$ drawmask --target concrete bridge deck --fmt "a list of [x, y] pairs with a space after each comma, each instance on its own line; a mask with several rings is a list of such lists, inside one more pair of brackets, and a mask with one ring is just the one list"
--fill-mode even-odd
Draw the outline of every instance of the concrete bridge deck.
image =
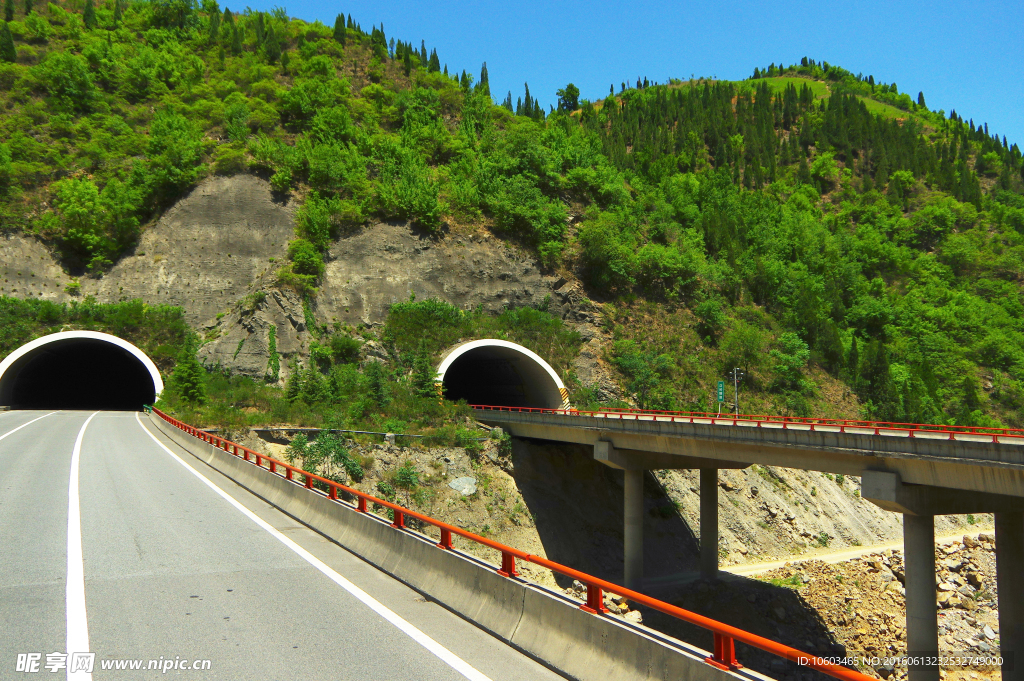
[[[861, 496], [883, 508], [903, 514], [907, 618], [907, 651], [924, 659], [938, 659], [938, 630], [935, 586], [934, 515], [994, 512], [997, 544], [998, 596], [1004, 681], [1024, 681], [1024, 566], [1024, 431], [776, 417], [616, 411], [584, 412], [568, 409], [473, 406], [474, 416], [483, 423], [501, 427], [514, 436], [594, 446], [594, 459], [624, 472], [624, 584], [639, 591], [643, 580], [643, 482], [645, 469], [700, 468], [700, 570], [705, 579], [718, 577], [718, 468], [744, 468], [753, 464], [837, 473], [861, 478]], [[910, 681], [939, 681], [939, 665], [925, 664], [910, 667]]]

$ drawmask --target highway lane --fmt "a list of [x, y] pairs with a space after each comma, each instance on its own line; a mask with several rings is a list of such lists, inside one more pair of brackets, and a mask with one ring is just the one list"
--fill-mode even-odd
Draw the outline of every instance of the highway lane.
[[0, 436], [7, 434], [0, 442], [0, 632], [0, 670], [12, 671], [16, 652], [54, 652], [65, 648], [65, 597], [68, 479], [71, 445], [87, 415], [21, 411], [0, 414]]
[[[185, 462], [265, 522], [380, 602], [461, 662], [464, 675], [359, 600], [223, 498], [155, 442], [131, 413], [103, 412], [91, 421], [82, 440], [80, 470], [81, 531], [90, 650], [97, 652], [95, 678], [158, 678], [160, 673], [100, 671], [103, 659], [209, 659], [210, 671], [177, 671], [178, 678], [233, 679], [557, 679], [555, 674], [417, 594], [266, 504], [185, 453], [150, 426], [153, 435]], [[26, 509], [16, 516], [3, 513], [0, 538], [30, 535], [32, 547], [3, 553], [3, 578], [18, 582], [6, 588], [0, 610], [6, 631], [16, 631], [14, 639], [0, 643], [5, 668], [16, 653], [65, 651], [64, 581], [67, 575], [68, 484], [72, 448], [88, 412], [64, 412], [47, 417], [0, 442], [0, 460], [4, 461], [0, 504]], [[41, 467], [46, 475], [9, 477], [14, 460], [19, 468]], [[0, 435], [8, 429], [7, 416], [0, 420]]]

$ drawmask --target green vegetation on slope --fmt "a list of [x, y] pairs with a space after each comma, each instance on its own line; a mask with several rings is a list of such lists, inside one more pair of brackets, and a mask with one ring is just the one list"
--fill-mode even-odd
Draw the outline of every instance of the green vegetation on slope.
[[[441, 352], [464, 338], [485, 337], [509, 339], [549, 358], [560, 373], [571, 375], [570, 363], [581, 345], [579, 335], [563, 326], [562, 321], [545, 310], [523, 307], [492, 316], [476, 311], [464, 311], [439, 300], [409, 301], [391, 306], [382, 335], [385, 356], [359, 361], [364, 339], [345, 327], [314, 329], [319, 340], [312, 342], [310, 366], [292, 366], [284, 389], [214, 369], [204, 372], [199, 386], [195, 380], [172, 380], [161, 402], [181, 419], [194, 423], [214, 424], [230, 429], [277, 423], [357, 430], [428, 435], [430, 443], [471, 445], [480, 434], [465, 427], [469, 412], [465, 405], [440, 400], [433, 380]], [[194, 366], [190, 360], [195, 348], [182, 347], [178, 366]]]
[[[856, 392], [866, 416], [885, 419], [1023, 425], [1024, 335], [1021, 326], [1020, 280], [1024, 270], [1021, 150], [951, 111], [948, 117], [890, 86], [811, 59], [790, 67], [770, 67], [744, 83], [694, 81], [624, 90], [597, 103], [582, 100], [572, 84], [559, 91], [559, 108], [547, 115], [530, 95], [495, 106], [483, 69], [478, 85], [465, 73], [449, 75], [436, 54], [340, 18], [333, 28], [288, 18], [283, 11], [233, 13], [212, 2], [115, 2], [86, 17], [54, 3], [6, 23], [14, 50], [0, 54], [0, 95], [7, 114], [0, 123], [0, 183], [5, 194], [0, 213], [6, 226], [37, 234], [53, 243], [69, 268], [100, 272], [135, 242], [141, 228], [208, 173], [255, 172], [268, 178], [275, 189], [304, 197], [282, 281], [314, 294], [324, 267], [320, 255], [332, 238], [377, 218], [409, 220], [428, 231], [486, 226], [536, 252], [544, 264], [580, 273], [594, 294], [614, 303], [607, 316], [618, 340], [610, 358], [636, 400], [650, 407], [704, 407], [714, 378], [739, 360], [750, 370], [747, 388], [795, 412], [805, 411], [841, 380]], [[656, 303], [666, 324], [655, 348], [621, 311]]]
[[91, 298], [62, 305], [43, 300], [23, 300], [0, 296], [0, 327], [5, 331], [0, 337], [0, 356], [6, 356], [25, 343], [45, 335], [70, 330], [86, 330], [107, 333], [127, 340], [143, 350], [164, 373], [168, 373], [175, 363], [185, 339], [192, 333], [184, 320], [181, 308], [162, 305], [147, 306], [139, 300], [110, 304], [98, 304]]

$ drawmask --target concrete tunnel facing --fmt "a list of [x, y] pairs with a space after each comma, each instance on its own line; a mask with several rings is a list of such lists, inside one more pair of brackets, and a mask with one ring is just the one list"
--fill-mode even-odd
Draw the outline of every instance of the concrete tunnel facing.
[[19, 347], [0, 363], [0, 405], [18, 409], [80, 409], [137, 410], [144, 404], [152, 404], [164, 388], [158, 368], [145, 353], [131, 343], [112, 335], [89, 331], [68, 331], [44, 336]]
[[560, 409], [569, 407], [567, 390], [556, 372], [545, 360], [521, 345], [498, 339], [481, 339], [459, 345], [448, 353], [438, 368], [436, 382], [443, 385], [445, 397], [452, 400], [464, 399], [468, 404], [500, 406], [546, 408]]

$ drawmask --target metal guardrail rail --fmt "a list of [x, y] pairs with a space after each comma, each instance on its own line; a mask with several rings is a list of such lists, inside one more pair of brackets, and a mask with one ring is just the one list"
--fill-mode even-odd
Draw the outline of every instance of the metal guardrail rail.
[[592, 418], [730, 426], [878, 435], [911, 438], [945, 439], [957, 441], [988, 441], [996, 443], [1024, 445], [1024, 430], [968, 426], [905, 423], [759, 415], [724, 415], [702, 412], [683, 412], [648, 410], [608, 409], [596, 411], [583, 410], [482, 405], [469, 405], [473, 410], [521, 413], [551, 414], [585, 418]]
[[[740, 642], [845, 681], [874, 681], [873, 677], [851, 669], [828, 662], [821, 658], [656, 599], [539, 556], [533, 555], [468, 531], [309, 472], [196, 428], [178, 420], [154, 408], [153, 413], [177, 428], [200, 440], [250, 462], [272, 474], [294, 481], [299, 477], [311, 492], [321, 494], [355, 512], [368, 513], [368, 503], [393, 510], [392, 527], [399, 531], [406, 531], [405, 518], [414, 518], [441, 531], [437, 547], [442, 550], [453, 550], [452, 536], [456, 535], [499, 552], [501, 556], [501, 564], [496, 573], [508, 578], [517, 578], [516, 559], [526, 561], [581, 582], [587, 589], [587, 600], [579, 608], [596, 616], [604, 616], [608, 611], [603, 604], [604, 591], [619, 595], [632, 602], [658, 611], [712, 632], [714, 643], [714, 653], [704, 661], [720, 669], [734, 671], [743, 668], [735, 654], [735, 642]], [[338, 498], [341, 492], [357, 498], [354, 506]], [[319, 483], [326, 491], [315, 488], [314, 483]]]

